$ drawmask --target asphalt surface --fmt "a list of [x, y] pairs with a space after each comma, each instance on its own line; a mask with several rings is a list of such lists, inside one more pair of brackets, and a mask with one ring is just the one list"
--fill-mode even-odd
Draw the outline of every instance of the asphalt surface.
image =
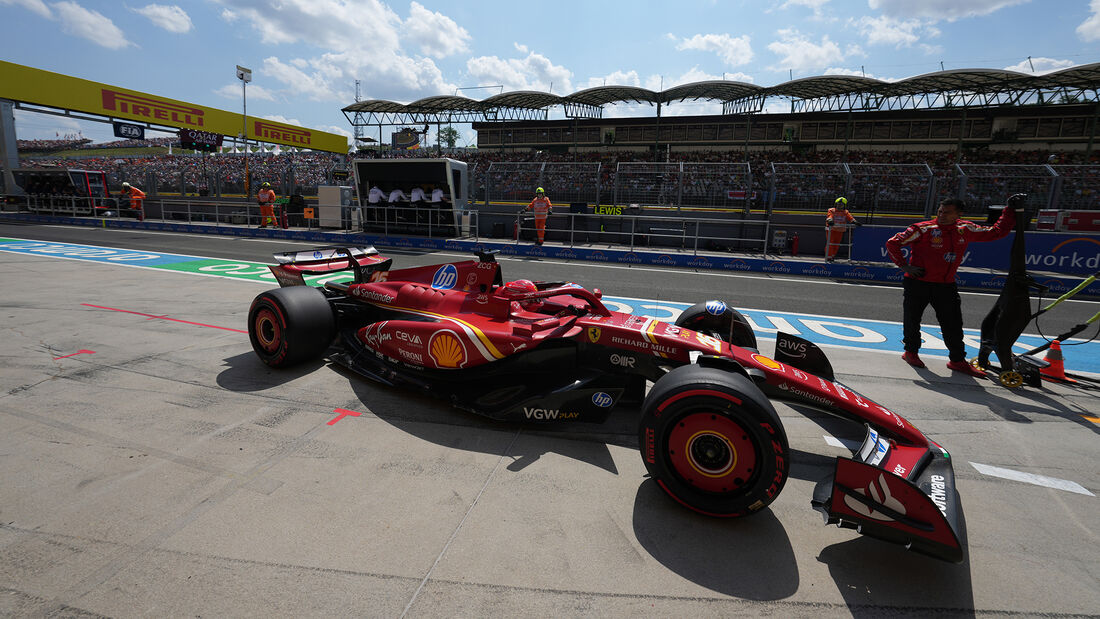
[[[520, 426], [492, 423], [414, 393], [380, 387], [321, 361], [288, 371], [272, 371], [257, 360], [244, 333], [247, 308], [262, 284], [28, 255], [0, 254], [0, 359], [0, 467], [0, 614], [19, 616], [489, 616], [766, 615], [793, 616], [1095, 616], [1100, 606], [1100, 478], [1095, 462], [1100, 428], [1098, 392], [1059, 386], [1013, 391], [949, 373], [939, 365], [915, 371], [891, 353], [828, 350], [840, 381], [899, 412], [952, 452], [967, 528], [967, 559], [955, 566], [823, 524], [808, 503], [814, 484], [846, 450], [825, 438], [858, 439], [863, 429], [778, 405], [792, 448], [791, 479], [770, 509], [745, 520], [721, 521], [692, 514], [668, 500], [647, 476], [638, 452], [634, 414], [622, 410], [603, 425]], [[505, 277], [575, 280], [618, 296], [691, 302], [722, 295], [743, 307], [889, 320], [899, 313], [899, 289], [737, 274], [716, 274], [504, 259]], [[266, 262], [285, 242], [34, 226], [1, 226], [0, 235]], [[387, 251], [401, 265], [444, 263], [454, 256]], [[975, 327], [995, 297], [966, 295], [967, 323]], [[1097, 304], [1068, 305], [1066, 324], [1094, 314]], [[990, 474], [990, 467], [1012, 470], [1016, 480]]]

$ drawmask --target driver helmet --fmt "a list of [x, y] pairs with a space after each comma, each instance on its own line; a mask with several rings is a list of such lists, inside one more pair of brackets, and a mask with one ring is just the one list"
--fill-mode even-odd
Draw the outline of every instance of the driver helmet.
[[131, 185], [127, 182], [123, 182], [122, 185], [122, 187], [127, 188], [131, 187], [129, 186]]
[[[531, 280], [523, 279], [507, 282], [504, 286], [505, 293], [516, 294], [535, 292], [539, 289]], [[542, 303], [541, 299], [532, 299], [515, 302], [514, 305], [518, 305], [523, 309], [530, 311], [535, 311], [542, 307]]]
[[264, 187], [270, 187], [270, 183], [266, 182], [265, 182], [261, 185]]
[[542, 195], [543, 193], [544, 195], [544, 189], [541, 187], [537, 187], [536, 190], [536, 194]]
[[835, 201], [835, 206], [839, 208], [846, 209], [847, 201], [846, 197], [838, 197]]

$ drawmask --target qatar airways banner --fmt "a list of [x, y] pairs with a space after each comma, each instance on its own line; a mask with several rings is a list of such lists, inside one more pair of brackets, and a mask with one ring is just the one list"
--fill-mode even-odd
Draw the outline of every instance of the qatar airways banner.
[[[1026, 264], [1029, 271], [1043, 271], [1087, 276], [1100, 271], [1100, 235], [1087, 235], [1079, 233], [1038, 232], [1030, 231], [1025, 233], [1026, 245]], [[969, 243], [961, 266], [1008, 271], [1011, 246], [1015, 233], [997, 241]], [[853, 260], [891, 263], [884, 242], [904, 228], [898, 227], [878, 227], [864, 226], [855, 230], [853, 244]]]

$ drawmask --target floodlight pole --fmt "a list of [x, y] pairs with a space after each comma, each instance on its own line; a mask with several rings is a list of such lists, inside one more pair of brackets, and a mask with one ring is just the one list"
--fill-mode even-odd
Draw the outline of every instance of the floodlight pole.
[[236, 75], [242, 82], [242, 127], [241, 138], [244, 144], [245, 150], [244, 192], [247, 199], [251, 196], [249, 178], [249, 166], [250, 154], [247, 141], [247, 118], [246, 87], [247, 83], [251, 81], [252, 70], [236, 65]]

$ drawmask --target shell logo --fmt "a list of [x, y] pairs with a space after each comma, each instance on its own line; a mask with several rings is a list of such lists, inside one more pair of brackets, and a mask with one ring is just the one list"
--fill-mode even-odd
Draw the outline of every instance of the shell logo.
[[762, 355], [757, 354], [753, 354], [752, 357], [756, 362], [765, 367], [775, 370], [782, 370], [782, 364], [772, 359]]
[[429, 355], [438, 368], [458, 368], [464, 366], [467, 360], [467, 352], [464, 345], [454, 332], [447, 330], [435, 332], [429, 342]]

